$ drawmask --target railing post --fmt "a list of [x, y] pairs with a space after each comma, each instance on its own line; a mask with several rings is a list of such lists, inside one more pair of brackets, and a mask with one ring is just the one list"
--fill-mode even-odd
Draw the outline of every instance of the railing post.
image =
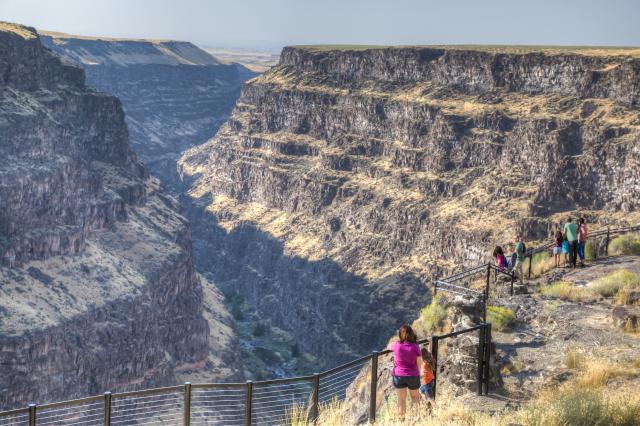
[[184, 387], [184, 393], [183, 416], [183, 426], [190, 426], [190, 422], [191, 414], [190, 416], [191, 408], [191, 386], [192, 386], [191, 382], [185, 382]]
[[437, 295], [437, 281], [438, 280], [434, 281], [434, 288], [433, 292], [434, 296]]
[[28, 405], [29, 409], [29, 426], [35, 426], [36, 424], [36, 416], [37, 404], [33, 403], [32, 403]]
[[245, 426], [251, 426], [252, 422], [252, 402], [253, 386], [253, 382], [250, 380], [246, 382], [246, 390], [245, 413]]
[[487, 264], [486, 283], [486, 292], [488, 295], [489, 291], [490, 285], [491, 265], [489, 264]]
[[434, 370], [433, 372], [434, 376], [434, 380], [433, 391], [434, 401], [436, 398], [437, 386], [438, 364], [438, 336], [432, 336], [431, 349], [432, 355], [434, 362]]
[[104, 426], [110, 426], [111, 422], [111, 411], [112, 393], [108, 391], [104, 393], [104, 418], [103, 420]]
[[490, 383], [490, 361], [492, 338], [491, 334], [492, 327], [491, 323], [487, 323], [485, 331], [485, 346], [484, 357], [485, 355], [484, 364], [484, 371], [485, 391], [485, 395], [488, 395], [489, 391]]
[[530, 251], [529, 257], [528, 274], [528, 279], [531, 279], [532, 269], [532, 265], [533, 255]]
[[369, 422], [374, 423], [376, 419], [377, 397], [378, 366], [379, 351], [373, 351], [372, 355], [371, 372], [370, 402], [369, 409]]
[[310, 413], [310, 421], [315, 423], [319, 415], [319, 398], [320, 376], [318, 373], [315, 373], [313, 378], [312, 399], [312, 405]]
[[485, 290], [483, 293], [483, 302], [482, 300], [483, 312], [482, 314], [483, 318], [483, 323], [486, 323], [487, 315], [488, 296], [488, 292], [485, 288]]
[[483, 327], [478, 330], [478, 337], [477, 360], [477, 394], [482, 396], [483, 388], [484, 356], [485, 335], [484, 331], [485, 327]]
[[511, 273], [510, 288], [510, 295], [513, 296], [514, 294], [514, 289], [515, 273], [513, 272]]
[[605, 245], [605, 257], [609, 256], [608, 255], [608, 249], [610, 237], [610, 229], [611, 228], [607, 227], [607, 231]]

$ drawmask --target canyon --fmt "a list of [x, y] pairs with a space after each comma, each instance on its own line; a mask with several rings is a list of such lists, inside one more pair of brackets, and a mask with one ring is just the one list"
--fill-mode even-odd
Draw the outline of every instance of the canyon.
[[487, 261], [492, 245], [510, 243], [519, 232], [529, 241], [545, 239], [567, 215], [583, 214], [591, 224], [625, 225], [637, 222], [640, 187], [640, 56], [636, 50], [575, 48], [298, 46], [284, 48], [278, 64], [259, 76], [235, 64], [224, 64], [188, 42], [99, 39], [48, 33], [41, 37], [30, 28], [3, 23], [1, 51], [2, 99], [0, 130], [3, 137], [0, 196], [1, 278], [0, 324], [2, 409], [32, 400], [47, 401], [114, 390], [147, 387], [183, 381], [220, 381], [268, 378], [314, 373], [384, 347], [400, 323], [411, 323], [431, 298], [431, 280], [461, 267]]
[[121, 390], [171, 384], [194, 377], [204, 380], [229, 380], [242, 378], [242, 367], [232, 321], [219, 292], [202, 280], [194, 269], [190, 224], [179, 212], [179, 203], [162, 190], [158, 179], [151, 177], [130, 147], [125, 116], [119, 100], [86, 86], [84, 70], [63, 62], [43, 46], [35, 29], [7, 23], [0, 23], [0, 297], [0, 409], [97, 394], [109, 390]]
[[172, 40], [146, 40], [98, 38], [43, 31], [40, 38], [44, 45], [65, 60], [84, 68], [88, 85], [119, 98], [123, 106], [132, 148], [149, 169], [151, 174], [159, 178], [162, 184], [175, 195], [181, 190], [175, 164], [183, 151], [212, 137], [229, 116], [244, 82], [257, 74], [245, 67], [236, 63], [223, 63], [192, 43]]
[[[232, 114], [213, 139], [187, 151], [179, 162], [180, 174], [191, 188], [185, 204], [197, 237], [197, 267], [221, 289], [243, 317], [275, 329], [297, 342], [307, 364], [292, 359], [281, 349], [274, 356], [297, 362], [299, 369], [310, 373], [382, 347], [398, 325], [415, 319], [420, 308], [430, 301], [430, 280], [456, 269], [486, 261], [494, 244], [508, 245], [521, 232], [527, 241], [545, 240], [568, 215], [582, 214], [593, 224], [629, 224], [638, 221], [640, 106], [640, 61], [637, 50], [612, 49], [484, 47], [440, 47], [297, 46], [284, 48], [278, 65], [246, 84]], [[262, 360], [245, 352], [245, 357], [257, 366]]]

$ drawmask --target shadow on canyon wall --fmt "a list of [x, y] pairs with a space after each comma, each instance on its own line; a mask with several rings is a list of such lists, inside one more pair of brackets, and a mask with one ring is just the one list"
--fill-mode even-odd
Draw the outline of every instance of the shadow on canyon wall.
[[285, 253], [283, 242], [260, 230], [251, 223], [241, 223], [229, 232], [218, 224], [218, 218], [205, 208], [212, 203], [210, 195], [196, 200], [184, 195], [182, 201], [193, 227], [196, 267], [226, 294], [228, 301], [240, 299], [265, 323], [285, 330], [292, 335], [300, 350], [316, 358], [314, 371], [331, 367], [384, 347], [399, 325], [412, 322], [422, 307], [430, 301], [430, 292], [420, 278], [410, 273], [397, 274], [375, 280], [348, 272], [339, 264], [328, 258], [313, 261]]

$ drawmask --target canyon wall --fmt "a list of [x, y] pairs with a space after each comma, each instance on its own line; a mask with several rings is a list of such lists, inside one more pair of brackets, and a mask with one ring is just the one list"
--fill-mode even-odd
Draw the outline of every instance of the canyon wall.
[[315, 370], [382, 347], [397, 325], [412, 320], [429, 298], [426, 286], [432, 278], [463, 264], [470, 265], [487, 260], [492, 243], [508, 244], [520, 230], [528, 240], [544, 239], [567, 214], [584, 214], [591, 224], [636, 222], [640, 189], [639, 106], [640, 59], [619, 50], [480, 48], [340, 48], [308, 46], [284, 48], [279, 65], [245, 85], [231, 117], [207, 144], [188, 150], [179, 163], [184, 180], [191, 184], [189, 214], [198, 235], [197, 264], [228, 294], [237, 296], [249, 313], [294, 335], [305, 352], [318, 356]]
[[81, 66], [85, 71], [88, 85], [119, 98], [125, 111], [131, 146], [153, 175], [159, 178], [165, 187], [175, 193], [179, 190], [175, 163], [183, 151], [212, 137], [229, 116], [245, 80], [257, 74], [238, 64], [224, 64], [203, 50], [188, 42], [97, 38], [77, 36], [58, 33], [46, 33], [41, 38], [44, 45], [67, 61]]
[[130, 148], [124, 114], [118, 99], [98, 92], [86, 86], [82, 69], [64, 63], [44, 47], [34, 29], [0, 22], [0, 348], [0, 410], [116, 390], [173, 384], [193, 375], [202, 375], [211, 380], [237, 379], [242, 375], [232, 320], [223, 305], [222, 297], [211, 285], [204, 289], [193, 265], [190, 228], [176, 201], [164, 193]]

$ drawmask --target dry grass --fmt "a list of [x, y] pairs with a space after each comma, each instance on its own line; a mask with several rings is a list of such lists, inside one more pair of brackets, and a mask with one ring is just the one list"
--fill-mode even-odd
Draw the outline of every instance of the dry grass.
[[532, 277], [538, 277], [551, 270], [555, 268], [555, 260], [548, 251], [533, 254], [532, 258], [528, 258], [523, 265], [523, 270], [528, 274], [529, 262], [532, 262], [531, 269]]
[[[404, 419], [398, 419], [394, 414], [392, 406], [383, 407], [377, 416], [376, 425], [388, 426], [392, 425], [401, 426], [424, 424], [439, 426], [465, 425], [470, 426], [503, 426], [516, 424], [528, 426], [568, 426], [597, 425], [628, 426], [637, 425], [640, 417], [640, 394], [631, 386], [606, 387], [600, 385], [594, 388], [585, 388], [577, 381], [543, 391], [539, 397], [518, 409], [501, 411], [493, 413], [473, 411], [456, 401], [441, 401], [430, 412], [424, 404], [408, 411]], [[342, 404], [335, 403], [329, 408], [322, 410], [318, 424], [325, 426], [341, 426], [350, 423], [343, 417], [347, 410]], [[312, 425], [308, 423], [289, 423], [296, 426]]]
[[640, 237], [636, 234], [624, 234], [612, 240], [609, 244], [609, 254], [614, 255], [640, 255]]
[[584, 302], [593, 301], [596, 297], [596, 296], [592, 289], [576, 287], [571, 282], [560, 281], [540, 288], [540, 293], [545, 296], [573, 302]]
[[566, 367], [571, 369], [580, 368], [584, 366], [585, 360], [585, 356], [580, 352], [572, 348], [567, 351], [566, 360]]
[[601, 277], [589, 283], [588, 287], [605, 297], [613, 297], [622, 289], [626, 287], [629, 288], [636, 288], [640, 286], [640, 276], [628, 270], [621, 269]]
[[633, 301], [631, 297], [632, 293], [640, 288], [640, 276], [633, 272], [622, 269], [613, 272], [597, 279], [588, 284], [588, 288], [594, 292], [604, 297], [614, 297], [614, 303], [622, 305], [631, 304]]
[[595, 361], [583, 361], [579, 368], [583, 371], [576, 380], [577, 385], [584, 389], [594, 389], [602, 387], [608, 384], [612, 379], [622, 377], [629, 378], [638, 376], [638, 372], [627, 366], [612, 363], [611, 360], [600, 359]]

